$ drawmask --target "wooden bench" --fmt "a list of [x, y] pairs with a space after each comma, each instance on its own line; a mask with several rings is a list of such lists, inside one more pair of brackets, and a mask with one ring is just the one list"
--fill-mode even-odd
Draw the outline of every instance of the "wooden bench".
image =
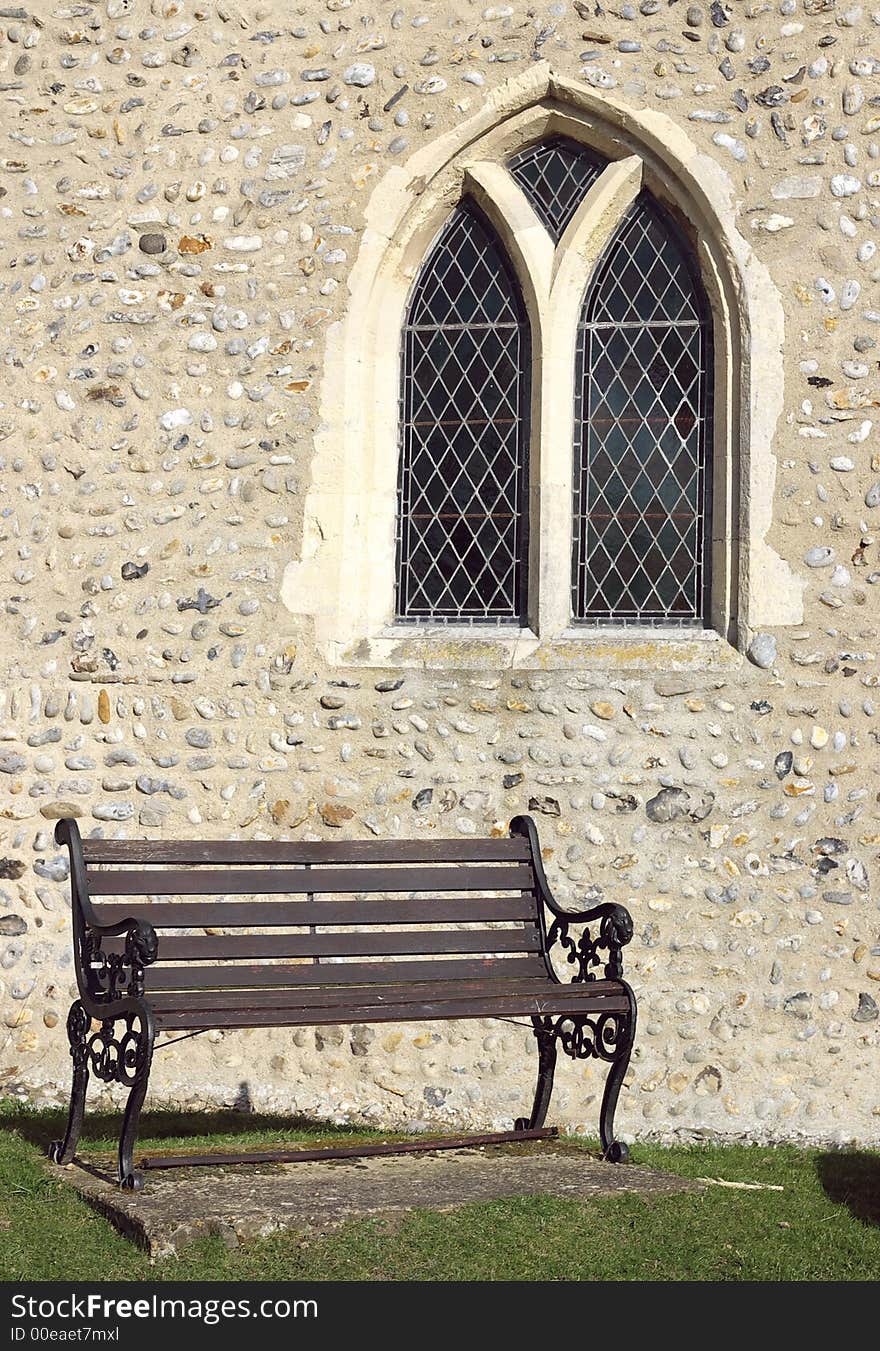
[[[122, 1186], [140, 1186], [132, 1156], [157, 1034], [224, 1029], [477, 1018], [530, 1017], [538, 1047], [538, 1079], [531, 1115], [517, 1120], [513, 1131], [472, 1140], [532, 1138], [553, 1133], [542, 1130], [552, 1090], [557, 1044], [573, 1059], [597, 1057], [609, 1065], [599, 1118], [604, 1157], [623, 1162], [628, 1151], [613, 1135], [614, 1112], [636, 1030], [636, 1002], [622, 975], [622, 948], [632, 937], [632, 922], [625, 908], [607, 902], [582, 912], [563, 911], [553, 899], [545, 877], [535, 825], [527, 815], [512, 820], [509, 838], [322, 842], [82, 840], [74, 819], [59, 820], [54, 836], [69, 849], [74, 950], [79, 997], [71, 1006], [66, 1026], [74, 1068], [66, 1136], [49, 1151], [58, 1164], [73, 1160], [81, 1129], [89, 1074], [130, 1088], [119, 1142], [118, 1173]], [[571, 981], [560, 981], [549, 959], [554, 946], [572, 968]], [[305, 1151], [235, 1156], [233, 1161], [309, 1158]], [[170, 1166], [182, 1160], [157, 1157], [140, 1166]], [[218, 1161], [210, 1156], [182, 1156], [186, 1163]]]

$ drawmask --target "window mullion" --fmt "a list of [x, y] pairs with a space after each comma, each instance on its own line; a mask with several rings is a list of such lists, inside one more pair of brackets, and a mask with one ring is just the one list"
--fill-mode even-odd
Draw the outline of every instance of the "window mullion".
[[577, 328], [577, 306], [571, 303], [571, 297], [559, 296], [554, 288], [540, 298], [540, 333], [537, 343], [540, 368], [540, 394], [534, 451], [538, 464], [537, 520], [532, 522], [537, 542], [538, 562], [533, 619], [539, 637], [546, 639], [559, 634], [568, 626], [571, 612], [569, 592], [572, 527], [572, 443], [574, 431], [574, 346]]

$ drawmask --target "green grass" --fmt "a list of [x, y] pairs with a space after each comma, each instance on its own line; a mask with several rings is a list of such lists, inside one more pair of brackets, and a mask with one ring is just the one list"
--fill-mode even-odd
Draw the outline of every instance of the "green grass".
[[[229, 1251], [218, 1238], [195, 1243], [176, 1258], [153, 1263], [46, 1170], [42, 1157], [47, 1142], [60, 1134], [64, 1115], [7, 1104], [0, 1107], [0, 1279], [7, 1280], [536, 1280], [876, 1280], [880, 1271], [880, 1152], [840, 1152], [740, 1146], [634, 1147], [632, 1161], [688, 1176], [782, 1185], [784, 1191], [744, 1191], [710, 1187], [702, 1194], [653, 1197], [618, 1196], [582, 1203], [541, 1196], [475, 1204], [447, 1214], [419, 1210], [384, 1220], [354, 1221], [326, 1236], [279, 1235]], [[141, 1147], [268, 1146], [277, 1141], [352, 1141], [366, 1134], [292, 1119], [222, 1112], [208, 1114], [153, 1112], [143, 1116]], [[112, 1150], [118, 1117], [95, 1114], [89, 1119], [82, 1152]]]

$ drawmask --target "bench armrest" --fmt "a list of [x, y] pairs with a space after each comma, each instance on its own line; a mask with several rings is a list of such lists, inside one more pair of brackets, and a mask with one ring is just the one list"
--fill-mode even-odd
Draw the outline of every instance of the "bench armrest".
[[[572, 911], [563, 909], [553, 897], [544, 871], [536, 827], [530, 815], [517, 815], [510, 823], [510, 835], [523, 837], [528, 841], [538, 897], [540, 919], [545, 939], [545, 957], [556, 942], [566, 954], [566, 960], [578, 969], [571, 979], [577, 982], [597, 979], [594, 968], [604, 965], [604, 978], [620, 981], [623, 975], [622, 949], [633, 937], [633, 923], [627, 908], [617, 903], [605, 902], [586, 910]], [[587, 925], [599, 921], [599, 932], [594, 938], [587, 927], [577, 940], [570, 933], [570, 925]], [[548, 928], [544, 928], [542, 905], [554, 916]], [[603, 959], [599, 952], [608, 954]]]
[[[142, 996], [144, 987], [144, 969], [156, 960], [158, 953], [158, 938], [152, 925], [142, 918], [129, 917], [112, 924], [101, 924], [90, 900], [79, 831], [75, 819], [63, 818], [56, 823], [55, 843], [67, 845], [70, 859], [71, 897], [75, 961], [78, 986], [83, 997], [97, 1004], [114, 1003], [124, 998]], [[105, 938], [125, 937], [123, 952], [107, 952], [103, 945]]]

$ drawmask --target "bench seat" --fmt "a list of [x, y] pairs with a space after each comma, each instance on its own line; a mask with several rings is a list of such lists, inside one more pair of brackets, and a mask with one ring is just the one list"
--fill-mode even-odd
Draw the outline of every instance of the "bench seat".
[[383, 988], [318, 986], [245, 990], [160, 992], [150, 997], [158, 1031], [265, 1026], [268, 1018], [274, 1026], [292, 1026], [472, 1018], [535, 1016], [589, 1010], [627, 1013], [628, 1001], [618, 982], [605, 981], [582, 985], [560, 984], [546, 979], [526, 982], [493, 981], [491, 990], [477, 982], [436, 982]]

